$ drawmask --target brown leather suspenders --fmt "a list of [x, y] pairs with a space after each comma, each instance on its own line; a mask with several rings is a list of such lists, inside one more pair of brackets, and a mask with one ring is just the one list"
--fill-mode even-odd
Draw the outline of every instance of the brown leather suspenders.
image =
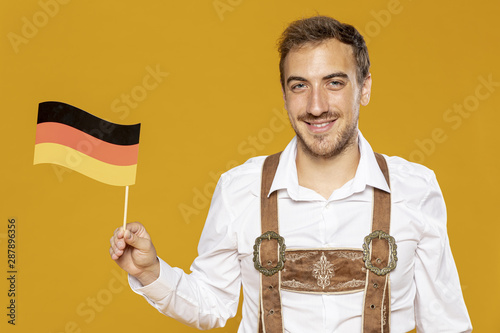
[[[260, 287], [259, 333], [284, 333], [283, 325], [281, 300], [282, 276], [282, 270], [285, 264], [285, 246], [284, 239], [279, 235], [277, 191], [267, 196], [275, 175], [281, 152], [268, 157], [264, 163], [262, 175], [261, 194], [261, 225], [263, 234], [257, 238], [254, 248], [254, 260], [255, 268], [260, 271], [261, 282]], [[366, 275], [363, 311], [363, 333], [390, 333], [390, 281], [388, 273], [396, 267], [396, 245], [394, 239], [389, 235], [390, 227], [390, 214], [391, 204], [390, 193], [374, 188], [374, 195], [372, 233], [364, 238], [363, 253], [364, 267], [359, 267]], [[388, 170], [386, 162], [382, 155], [376, 153], [375, 156], [388, 184], [389, 180]], [[351, 258], [357, 254], [353, 250], [350, 254]]]
[[[261, 237], [257, 239], [254, 249], [254, 255], [259, 252], [259, 244], [256, 243], [261, 240], [260, 249], [260, 258], [253, 257], [257, 269], [261, 272], [260, 295], [259, 333], [279, 333], [283, 332], [283, 324], [281, 310], [281, 295], [280, 291], [281, 285], [281, 265], [284, 264], [284, 258], [280, 258], [277, 254], [284, 251], [284, 244], [280, 247], [279, 243], [280, 239], [276, 241], [271, 241], [272, 238], [265, 239], [266, 232]], [[266, 235], [278, 236], [278, 214], [277, 191], [275, 191], [268, 197], [269, 191], [275, 175], [281, 152], [267, 157], [263, 167], [261, 187], [261, 221], [262, 231], [270, 232]], [[277, 272], [272, 272], [272, 268], [279, 269]], [[259, 262], [262, 264], [258, 267]]]
[[[374, 199], [373, 210], [372, 233], [366, 237], [363, 245], [365, 266], [368, 268], [365, 289], [363, 311], [363, 333], [390, 333], [390, 281], [388, 273], [396, 267], [397, 256], [396, 255], [396, 246], [394, 238], [389, 236], [390, 226], [391, 198], [391, 194], [374, 187]], [[380, 168], [389, 186], [390, 186], [387, 163], [382, 155], [374, 153]], [[372, 244], [370, 254], [370, 240]], [[375, 264], [371, 259], [375, 257]]]

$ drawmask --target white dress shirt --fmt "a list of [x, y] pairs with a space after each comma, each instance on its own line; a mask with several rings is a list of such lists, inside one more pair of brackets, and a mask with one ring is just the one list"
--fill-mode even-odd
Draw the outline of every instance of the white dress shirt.
[[[299, 186], [295, 161], [297, 146], [295, 137], [283, 152], [271, 189], [278, 192], [279, 218], [279, 231], [288, 249], [328, 247], [361, 248], [365, 236], [371, 232], [374, 187], [391, 192], [392, 207], [390, 234], [396, 239], [398, 260], [396, 269], [390, 273], [391, 289], [391, 333], [411, 331], [416, 325], [419, 332], [470, 332], [472, 328], [462, 294], [458, 275], [447, 237], [445, 204], [434, 174], [431, 170], [398, 157], [385, 157], [388, 162], [391, 190], [379, 168], [370, 145], [359, 132], [360, 161], [354, 178], [332, 193], [328, 201], [313, 190]], [[262, 165], [265, 157], [256, 157], [222, 175], [215, 190], [207, 219], [198, 248], [199, 255], [191, 266], [191, 275], [178, 268], [173, 268], [161, 260], [160, 278], [145, 287], [133, 278], [129, 279], [132, 289], [143, 296], [159, 311], [188, 325], [202, 329], [224, 326], [226, 320], [237, 313], [241, 285], [244, 297], [241, 322], [238, 333], [256, 333], [258, 329], [259, 275], [253, 264], [253, 247], [256, 238], [262, 234], [260, 223], [260, 185]], [[282, 291], [282, 312], [285, 331], [291, 333], [361, 332], [363, 292], [337, 295], [321, 295]]]

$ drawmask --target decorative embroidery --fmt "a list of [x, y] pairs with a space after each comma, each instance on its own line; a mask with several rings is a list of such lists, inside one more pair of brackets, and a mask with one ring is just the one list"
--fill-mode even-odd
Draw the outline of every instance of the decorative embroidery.
[[[282, 281], [282, 287], [286, 288], [295, 289], [300, 289], [312, 291], [320, 290], [319, 286], [308, 283], [304, 283], [293, 279], [290, 281]], [[342, 290], [348, 288], [364, 287], [365, 281], [361, 280], [352, 280], [350, 281], [329, 286], [327, 289], [331, 291], [336, 290]]]
[[310, 252], [294, 253], [286, 252], [286, 260], [289, 261], [294, 262], [301, 259], [308, 258], [314, 256], [319, 252], [315, 251], [308, 251]]
[[300, 288], [311, 289], [313, 290], [318, 288], [312, 284], [299, 282], [294, 279], [290, 281], [284, 281], [282, 282], [282, 286], [288, 287], [291, 288]]
[[336, 285], [334, 289], [337, 289], [350, 288], [364, 286], [365, 282], [364, 280], [357, 280], [353, 279], [353, 280], [338, 284], [339, 285]]
[[361, 291], [365, 285], [366, 269], [363, 264], [362, 257], [362, 251], [355, 249], [329, 249], [303, 250], [288, 250], [285, 254], [287, 265], [282, 271], [282, 277], [281, 287], [285, 290], [309, 293], [352, 293]]
[[317, 280], [317, 284], [323, 289], [330, 285], [330, 278], [334, 276], [334, 272], [333, 265], [327, 259], [323, 251], [319, 261], [314, 264], [313, 269], [313, 275]]
[[337, 257], [349, 259], [353, 261], [364, 258], [363, 257], [363, 253], [361, 252], [340, 252], [341, 251], [337, 252]]

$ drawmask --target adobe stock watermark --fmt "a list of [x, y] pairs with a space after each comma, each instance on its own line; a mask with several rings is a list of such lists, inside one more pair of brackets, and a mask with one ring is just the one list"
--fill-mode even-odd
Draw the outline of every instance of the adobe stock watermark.
[[[276, 135], [284, 130], [289, 125], [289, 121], [286, 110], [280, 111], [275, 108], [272, 111], [272, 115], [266, 127], [260, 129], [257, 134], [249, 136], [237, 145], [237, 151], [240, 156], [247, 156], [248, 158], [256, 156], [269, 144], [274, 140]], [[197, 215], [202, 211], [209, 207], [212, 196], [219, 178], [224, 172], [240, 164], [235, 160], [231, 160], [226, 163], [226, 168], [217, 172], [210, 171], [208, 174], [210, 181], [199, 187], [193, 188], [193, 196], [190, 203], [182, 203], [177, 206], [185, 223], [190, 224], [192, 217]]]
[[[371, 10], [370, 15], [374, 18], [365, 24], [363, 29], [358, 29], [363, 36], [367, 45], [371, 42], [372, 38], [374, 38], [381, 34], [382, 30], [390, 25], [392, 21], [394, 16], [401, 14], [404, 8], [404, 7], [400, 0], [389, 0], [386, 5], [386, 9], [376, 10]], [[411, 1], [413, 0], [406, 0]]]
[[479, 75], [477, 79], [479, 82], [472, 93], [464, 98], [461, 103], [454, 103], [453, 106], [445, 110], [442, 117], [447, 127], [435, 127], [426, 138], [413, 140], [417, 148], [410, 152], [408, 160], [418, 163], [422, 163], [435, 152], [438, 145], [443, 143], [448, 140], [448, 135], [450, 131], [458, 130], [463, 124], [464, 120], [469, 118], [479, 109], [481, 102], [487, 100], [496, 90], [500, 86], [500, 82], [494, 82], [492, 73], [486, 76]]
[[221, 21], [224, 21], [226, 13], [228, 13], [232, 12], [238, 7], [242, 4], [243, 0], [214, 0], [212, 3], [214, 9], [218, 16]]
[[79, 319], [67, 321], [62, 328], [58, 329], [56, 333], [81, 333], [109, 306], [118, 294], [122, 293], [125, 288], [128, 288], [127, 275], [115, 268], [111, 270], [112, 278], [106, 283], [104, 287], [89, 296], [77, 305], [75, 311]]
[[[157, 64], [153, 67], [149, 65], [145, 67], [146, 74], [143, 77], [140, 84], [134, 86], [127, 92], [122, 94], [111, 102], [110, 107], [112, 112], [118, 113], [121, 120], [126, 119], [130, 114], [131, 110], [139, 107], [140, 103], [144, 101], [152, 91], [155, 91], [170, 73], [161, 70], [160, 64]], [[64, 180], [62, 176], [73, 172], [72, 168], [78, 166], [82, 161], [81, 156], [74, 150], [68, 148], [65, 158], [65, 162], [66, 168], [51, 163], [51, 165], [60, 183]], [[76, 147], [78, 151], [88, 155], [102, 142], [96, 139], [92, 139], [79, 141]], [[101, 138], [106, 134], [110, 134], [114, 130], [115, 126], [109, 124], [105, 121], [101, 121], [98, 128], [92, 130], [90, 134], [94, 137]]]
[[19, 33], [11, 32], [7, 33], [7, 37], [16, 55], [20, 52], [20, 46], [28, 44], [31, 39], [35, 38], [38, 34], [40, 29], [44, 28], [50, 21], [53, 18], [60, 12], [61, 5], [67, 5], [71, 0], [42, 0], [38, 1], [40, 9], [30, 17], [23, 16], [21, 19], [22, 24]]
[[130, 93], [122, 93], [120, 97], [115, 99], [111, 103], [111, 110], [116, 113], [122, 113], [119, 117], [122, 120], [128, 117], [131, 109], [136, 109], [142, 101], [143, 102], [148, 96], [148, 94], [158, 88], [159, 86], [169, 74], [168, 72], [163, 72], [159, 64], [155, 64], [155, 69], [148, 65], [145, 69], [147, 73], [143, 76], [142, 83], [131, 88]]
[[[384, 9], [376, 10], [371, 10], [370, 14], [373, 18], [364, 25], [363, 29], [358, 29], [365, 39], [366, 44], [369, 44], [373, 38], [379, 35], [383, 29], [389, 26], [395, 16], [401, 14], [404, 8], [401, 0], [388, 0]], [[243, 0], [213, 0], [212, 4], [217, 15], [221, 21], [225, 21], [226, 16], [233, 12], [243, 3]], [[405, 0], [409, 2], [413, 0]]]

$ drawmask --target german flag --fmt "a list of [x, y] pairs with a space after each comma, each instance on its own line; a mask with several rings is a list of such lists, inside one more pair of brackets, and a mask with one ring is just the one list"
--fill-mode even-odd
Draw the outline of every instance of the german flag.
[[133, 185], [135, 182], [137, 165], [140, 124], [130, 125], [122, 125], [109, 122], [68, 104], [57, 102], [44, 102], [39, 104], [34, 159], [34, 164], [49, 163], [56, 164], [76, 171], [89, 177], [104, 183], [117, 186]]

